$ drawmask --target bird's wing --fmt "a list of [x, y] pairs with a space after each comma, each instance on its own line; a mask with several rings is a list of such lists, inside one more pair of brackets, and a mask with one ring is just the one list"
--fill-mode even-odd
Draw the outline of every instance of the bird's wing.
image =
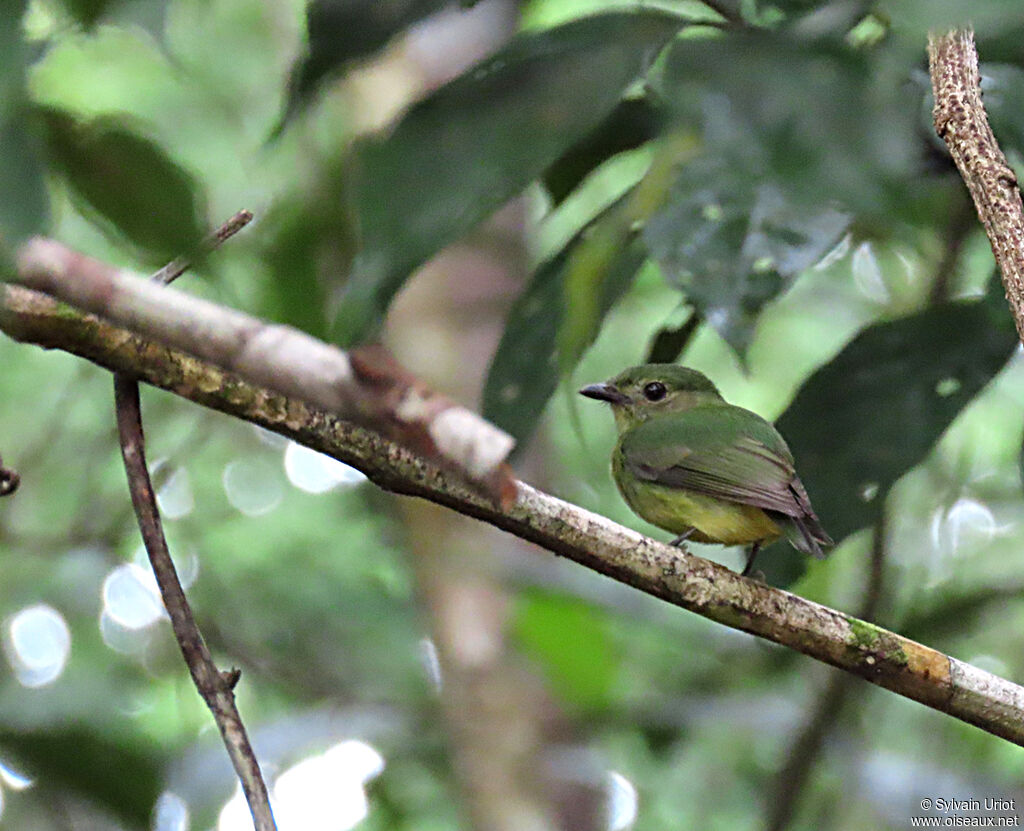
[[713, 405], [657, 417], [630, 430], [622, 437], [621, 448], [626, 468], [639, 478], [666, 486], [686, 489], [724, 500], [755, 506], [791, 517], [814, 516], [805, 492], [796, 475], [790, 451], [775, 428], [755, 413], [730, 405]]

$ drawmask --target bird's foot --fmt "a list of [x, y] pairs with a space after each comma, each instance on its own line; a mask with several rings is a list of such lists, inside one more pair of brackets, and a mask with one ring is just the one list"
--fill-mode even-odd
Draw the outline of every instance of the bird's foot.
[[683, 543], [694, 533], [695, 529], [692, 527], [672, 540], [669, 545], [676, 547], [683, 547]]
[[[761, 547], [761, 542], [757, 541], [752, 544], [745, 566], [740, 575], [744, 577], [750, 577], [755, 559]], [[762, 579], [764, 576], [762, 573], [761, 575]]]

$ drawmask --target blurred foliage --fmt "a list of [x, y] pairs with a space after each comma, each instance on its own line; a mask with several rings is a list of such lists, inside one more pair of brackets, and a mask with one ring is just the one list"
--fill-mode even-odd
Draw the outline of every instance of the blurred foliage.
[[[448, 309], [448, 329], [413, 328], [454, 389], [486, 364], [482, 411], [516, 436], [531, 480], [591, 509], [664, 538], [628, 511], [607, 474], [614, 427], [603, 407], [569, 404], [556, 388], [604, 379], [656, 352], [708, 371], [731, 401], [778, 419], [825, 526], [842, 543], [827, 562], [808, 564], [778, 544], [758, 561], [771, 581], [850, 612], [862, 606], [873, 526], [884, 509], [888, 523], [879, 622], [1010, 679], [1024, 677], [1021, 457], [1024, 368], [983, 234], [955, 220], [964, 188], [932, 132], [923, 45], [927, 30], [971, 19], [977, 32], [986, 99], [998, 137], [1015, 167], [1024, 163], [1024, 12], [1018, 2], [909, 2], [662, 0], [657, 8], [592, 0], [532, 0], [522, 7], [522, 32], [439, 88], [413, 81], [422, 22], [440, 9], [455, 20], [488, 12], [488, 2], [197, 0], [0, 2], [0, 242], [4, 255], [31, 233], [48, 233], [93, 256], [142, 271], [189, 249], [203, 232], [245, 206], [259, 219], [182, 283], [187, 290], [346, 343], [373, 337], [418, 268], [452, 243], [487, 245], [489, 215], [522, 193], [533, 274], [476, 316], [505, 314], [503, 331], [470, 350], [453, 344], [466, 316]], [[366, 741], [386, 759], [358, 828], [463, 829], [450, 743], [439, 714], [428, 633], [394, 503], [365, 484], [309, 485], [317, 463], [275, 437], [159, 393], [144, 391], [147, 432], [172, 548], [217, 661], [243, 668], [239, 703], [271, 778], [347, 739]], [[149, 587], [115, 446], [108, 376], [71, 358], [0, 340], [0, 453], [23, 477], [18, 494], [0, 501], [0, 828], [145, 828], [156, 794], [167, 789], [186, 804], [192, 829], [214, 827], [235, 781]], [[514, 597], [507, 636], [575, 726], [563, 746], [587, 745], [638, 790], [636, 829], [763, 828], [776, 775], [813, 707], [827, 671], [550, 557], [496, 549], [476, 554]], [[925, 796], [1023, 798], [1019, 748], [857, 681], [858, 693], [828, 727], [791, 825], [794, 829], [904, 828]], [[57, 677], [40, 684], [19, 650], [18, 625], [35, 619], [44, 646], [70, 645]], [[323, 794], [322, 815], [340, 817], [341, 786]], [[741, 552], [693, 546], [735, 568]]]

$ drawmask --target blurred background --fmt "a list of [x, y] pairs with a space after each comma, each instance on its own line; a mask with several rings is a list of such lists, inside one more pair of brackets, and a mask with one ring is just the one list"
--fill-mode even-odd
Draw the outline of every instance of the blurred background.
[[[1020, 486], [1024, 365], [990, 252], [960, 179], [932, 130], [925, 44], [928, 29], [974, 23], [987, 104], [1000, 143], [1019, 172], [1024, 148], [1024, 7], [1014, 2], [808, 0], [618, 3], [577, 0], [442, 2], [438, 0], [119, 0], [13, 0], [0, 5], [0, 240], [5, 258], [31, 233], [45, 233], [95, 257], [145, 274], [244, 207], [258, 219], [178, 283], [182, 289], [346, 345], [379, 338], [418, 376], [512, 432], [520, 442], [512, 463], [527, 482], [663, 540], [668, 536], [629, 513], [607, 470], [615, 433], [609, 412], [573, 391], [650, 358], [687, 363], [711, 375], [728, 400], [778, 420], [825, 526], [841, 544], [827, 561], [808, 563], [780, 543], [758, 559], [767, 581], [894, 630], [1011, 680], [1024, 678], [1024, 505]], [[262, 430], [149, 388], [142, 391], [149, 455], [171, 547], [200, 625], [220, 666], [242, 669], [237, 699], [270, 785], [280, 829], [906, 829], [925, 799], [1024, 799], [1024, 756], [1016, 746], [791, 652], [691, 615], [447, 510], [378, 491], [356, 471]], [[0, 339], [0, 452], [22, 487], [0, 503], [0, 829], [242, 830], [251, 822], [215, 728], [182, 663], [142, 551], [118, 453], [109, 374], [81, 360]], [[739, 568], [742, 551], [694, 544], [693, 552]]]

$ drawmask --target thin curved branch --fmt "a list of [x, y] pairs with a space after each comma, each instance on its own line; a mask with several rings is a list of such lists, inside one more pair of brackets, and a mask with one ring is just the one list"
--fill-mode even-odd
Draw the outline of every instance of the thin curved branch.
[[213, 715], [252, 812], [256, 831], [276, 831], [265, 784], [234, 699], [234, 686], [238, 679], [237, 671], [223, 673], [218, 670], [196, 624], [168, 549], [145, 459], [138, 382], [118, 372], [115, 376], [115, 395], [118, 429], [131, 497], [145, 545], [176, 638], [195, 685]]
[[45, 295], [9, 285], [0, 299], [0, 328], [15, 339], [75, 353], [115, 372], [128, 372], [145, 382], [270, 429], [360, 469], [378, 485], [394, 492], [423, 497], [494, 525], [607, 576], [727, 626], [779, 643], [1024, 746], [1024, 688], [894, 633], [784, 591], [750, 581], [721, 566], [675, 549], [517, 481], [514, 498], [503, 504], [483, 494], [464, 477], [365, 427], [357, 426], [304, 401], [244, 381], [224, 369], [173, 348], [146, 340], [91, 316], [70, 312]]
[[[119, 439], [132, 503], [146, 551], [175, 637], [198, 692], [211, 711], [241, 785], [252, 815], [256, 831], [276, 831], [268, 791], [234, 698], [234, 688], [239, 678], [239, 671], [220, 672], [212, 658], [192, 613], [167, 544], [146, 459], [138, 382], [133, 374], [114, 373], [115, 408]], [[241, 229], [253, 219], [249, 211], [241, 211], [209, 237], [206, 247], [212, 249]], [[188, 259], [178, 259], [154, 274], [150, 280], [167, 285], [191, 267]]]
[[1024, 208], [1016, 176], [1000, 148], [989, 123], [982, 99], [978, 61], [973, 32], [969, 30], [954, 30], [942, 35], [929, 34], [928, 48], [931, 82], [935, 101], [933, 115], [935, 130], [948, 146], [951, 155], [970, 193], [989, 240], [1003, 279], [1008, 301], [1020, 337], [1024, 342]]

